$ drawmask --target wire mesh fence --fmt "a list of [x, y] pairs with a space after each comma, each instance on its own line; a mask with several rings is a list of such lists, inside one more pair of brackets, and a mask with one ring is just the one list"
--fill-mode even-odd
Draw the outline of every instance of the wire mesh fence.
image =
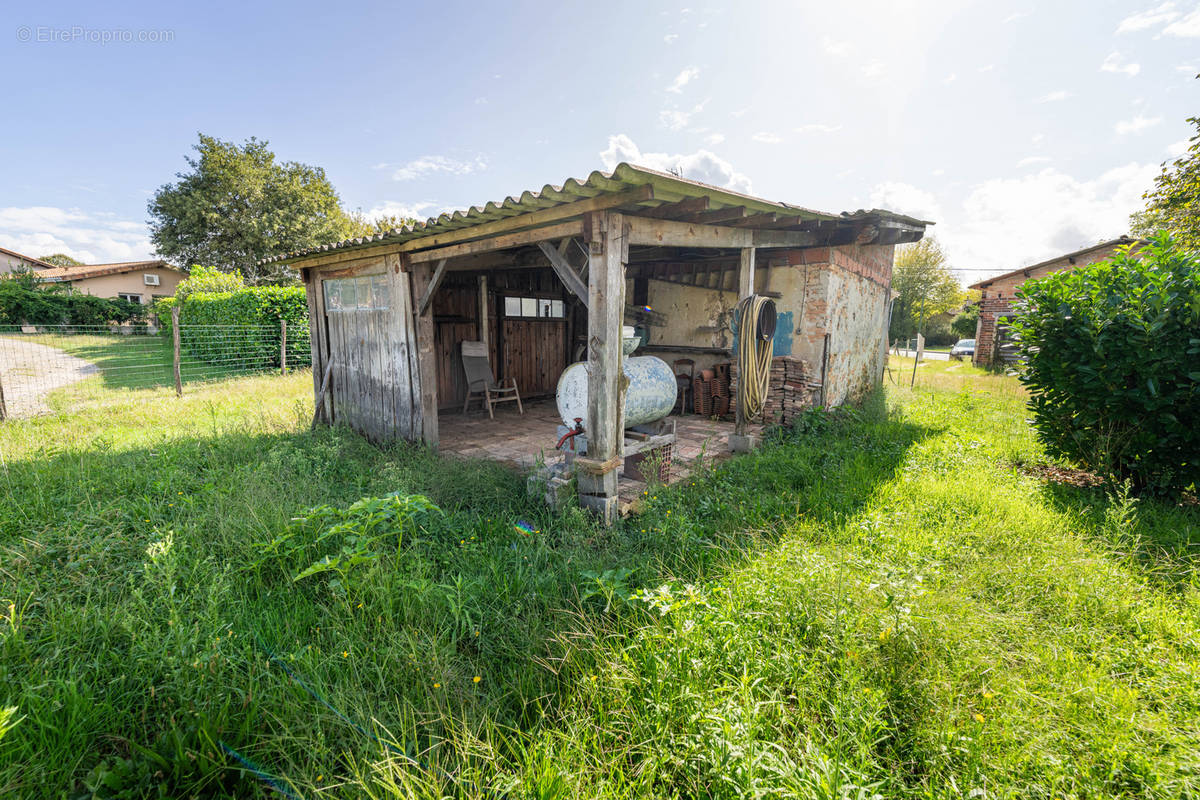
[[308, 324], [242, 325], [192, 325], [180, 323], [178, 339], [170, 327], [131, 325], [0, 326], [0, 418], [30, 416], [58, 408], [70, 408], [73, 402], [116, 392], [173, 386], [182, 394], [190, 384], [266, 372], [282, 373], [311, 367]]

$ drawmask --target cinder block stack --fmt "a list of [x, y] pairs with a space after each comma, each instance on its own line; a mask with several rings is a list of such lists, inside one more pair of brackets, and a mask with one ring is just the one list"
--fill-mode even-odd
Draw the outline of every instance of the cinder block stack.
[[[821, 386], [819, 380], [813, 374], [807, 362], [795, 356], [782, 356], [772, 359], [768, 391], [762, 416], [753, 422], [789, 424], [793, 418], [815, 405], [819, 401]], [[731, 391], [730, 414], [736, 406], [738, 371], [736, 361], [731, 366]]]

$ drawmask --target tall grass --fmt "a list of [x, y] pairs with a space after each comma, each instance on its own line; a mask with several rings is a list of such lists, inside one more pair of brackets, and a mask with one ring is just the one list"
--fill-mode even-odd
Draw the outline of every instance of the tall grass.
[[[992, 376], [950, 387], [901, 385], [853, 414], [810, 416], [759, 450], [648, 496], [646, 512], [606, 531], [577, 511], [553, 514], [527, 498], [520, 477], [494, 464], [445, 460], [410, 445], [377, 450], [345, 430], [309, 431], [311, 376], [210, 383], [181, 398], [148, 395], [138, 408], [108, 408], [0, 425], [0, 710], [0, 775], [3, 796], [268, 796], [267, 784], [221, 747], [222, 742], [303, 797], [775, 797], [1189, 796], [1196, 793], [1200, 758], [1200, 616], [1193, 557], [1200, 524], [1197, 511], [1083, 489], [1042, 486], [1014, 465], [1044, 460], [1024, 423], [1021, 394]], [[267, 548], [306, 508], [392, 493], [425, 493], [443, 509], [389, 554], [334, 584], [324, 576], [292, 581], [299, 565]]]

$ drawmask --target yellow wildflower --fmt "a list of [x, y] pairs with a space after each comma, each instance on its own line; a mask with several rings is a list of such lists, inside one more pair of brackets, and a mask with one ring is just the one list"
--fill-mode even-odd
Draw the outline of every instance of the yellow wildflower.
[[985, 718], [981, 713], [975, 712], [974, 717], [975, 721], [980, 723], [984, 722]]
[[477, 675], [473, 677], [473, 682], [477, 684], [482, 680], [481, 676]]

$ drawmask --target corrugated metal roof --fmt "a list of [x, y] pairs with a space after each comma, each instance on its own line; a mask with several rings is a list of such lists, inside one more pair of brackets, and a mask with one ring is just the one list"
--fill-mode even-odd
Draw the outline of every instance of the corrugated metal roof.
[[383, 243], [397, 244], [471, 227], [608, 194], [625, 192], [649, 185], [653, 188], [653, 199], [638, 202], [635, 207], [649, 209], [691, 198], [708, 197], [708, 211], [742, 206], [750, 213], [771, 213], [813, 221], [848, 222], [887, 220], [922, 227], [933, 223], [879, 209], [837, 214], [817, 211], [788, 203], [770, 201], [639, 166], [621, 163], [611, 173], [593, 171], [586, 180], [569, 179], [560, 186], [547, 184], [539, 191], [525, 191], [518, 197], [509, 196], [502, 201], [444, 214], [413, 226], [406, 226], [383, 233], [328, 244], [262, 260], [262, 264], [295, 260], [335, 250], [367, 248]]

